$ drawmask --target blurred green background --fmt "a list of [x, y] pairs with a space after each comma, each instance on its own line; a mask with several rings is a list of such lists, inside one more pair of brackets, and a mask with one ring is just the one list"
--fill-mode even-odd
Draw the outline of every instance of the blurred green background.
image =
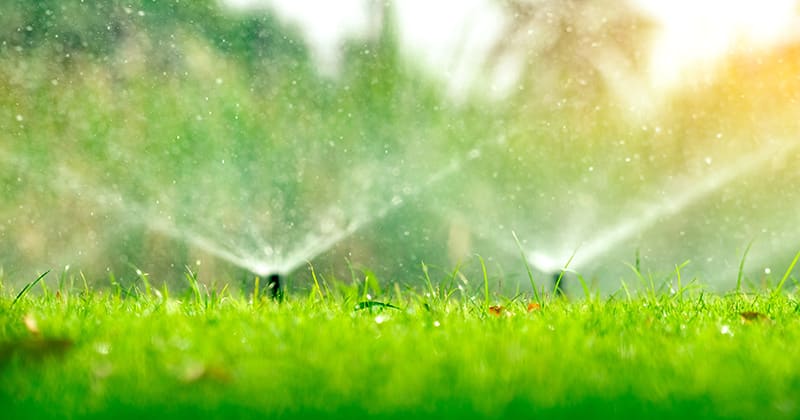
[[[247, 285], [254, 275], [277, 271], [291, 275], [294, 288], [308, 284], [307, 262], [326, 275], [349, 279], [368, 270], [383, 280], [415, 285], [422, 280], [421, 262], [432, 266], [435, 280], [446, 276], [461, 263], [469, 281], [479, 281], [476, 254], [488, 260], [491, 280], [513, 288], [528, 281], [512, 232], [516, 232], [543, 282], [575, 252], [574, 268], [601, 290], [616, 290], [620, 278], [634, 278], [627, 261], [663, 280], [687, 259], [684, 276], [721, 289], [733, 287], [744, 248], [753, 240], [746, 276], [754, 284], [769, 280], [769, 272], [783, 270], [800, 246], [798, 207], [798, 88], [800, 84], [800, 44], [795, 42], [727, 55], [715, 67], [714, 76], [686, 73], [684, 82], [667, 90], [646, 90], [647, 51], [659, 25], [635, 7], [605, 2], [501, 2], [505, 25], [481, 64], [480, 73], [502, 70], [505, 58], [516, 57], [519, 76], [505, 95], [491, 95], [487, 79], [455, 94], [402, 47], [397, 8], [391, 3], [371, 4], [377, 30], [348, 39], [340, 48], [341, 67], [335, 76], [320, 70], [301, 30], [267, 9], [237, 10], [212, 1], [9, 2], [0, 7], [0, 262], [6, 281], [21, 283], [46, 269], [79, 271], [100, 284], [110, 275], [131, 285], [143, 271], [155, 282], [180, 283], [186, 265], [199, 272], [203, 282]], [[523, 36], [545, 26], [539, 37]]]

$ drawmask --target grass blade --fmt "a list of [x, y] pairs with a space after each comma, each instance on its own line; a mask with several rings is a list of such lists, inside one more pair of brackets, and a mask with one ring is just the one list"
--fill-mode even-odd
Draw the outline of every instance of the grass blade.
[[315, 293], [319, 295], [320, 300], [324, 301], [325, 297], [321, 289], [314, 267], [309, 260], [307, 263], [309, 266], [313, 281], [314, 285], [312, 292], [312, 297]]
[[484, 306], [484, 312], [487, 312], [489, 310], [490, 302], [490, 297], [488, 277], [485, 262], [479, 254], [478, 257], [482, 270], [484, 285], [484, 299], [485, 297]]
[[189, 283], [195, 299], [195, 303], [199, 305], [203, 303], [203, 298], [199, 286], [197, 278], [197, 273], [193, 272], [187, 264], [185, 267], [186, 271], [185, 276]]
[[750, 250], [753, 243], [752, 239], [748, 244], [743, 254], [739, 264], [737, 277], [736, 294], [741, 294], [741, 290], [743, 275], [743, 271], [746, 258]]
[[260, 281], [260, 276], [256, 276], [254, 280], [254, 286], [252, 294], [252, 301], [254, 305], [259, 301]]
[[398, 310], [402, 309], [399, 307], [388, 303], [376, 301], [363, 301], [358, 303], [354, 307], [354, 311], [357, 311], [365, 309], [379, 308], [383, 309], [385, 308]]
[[12, 302], [11, 307], [13, 307], [27, 292], [44, 278], [51, 270], [47, 270], [36, 278], [35, 280], [27, 284], [19, 293]]
[[426, 285], [431, 296], [431, 299], [434, 299], [437, 295], [436, 293], [429, 274], [428, 266], [424, 262], [421, 262], [421, 266], [423, 273], [425, 281], [425, 287]]
[[681, 270], [690, 264], [690, 260], [685, 260], [681, 265], [675, 265], [675, 269], [674, 271], [676, 275], [677, 283], [677, 288], [675, 292], [675, 296], [680, 300], [682, 300], [684, 289], [682, 282]]
[[591, 300], [591, 292], [589, 286], [586, 281], [584, 277], [580, 274], [576, 272], [576, 276], [582, 287], [584, 294], [586, 300], [589, 301]]
[[512, 230], [512, 235], [516, 242], [521, 254], [523, 262], [525, 266], [528, 277], [534, 294], [534, 300], [541, 305], [542, 303], [541, 297], [536, 286], [534, 277], [523, 248], [515, 232]]
[[553, 296], [563, 296], [563, 293], [560, 287], [561, 282], [572, 261], [577, 253], [580, 247], [577, 247], [567, 261], [560, 273], [554, 284]]
[[780, 293], [784, 284], [789, 277], [800, 257], [800, 250], [795, 256], [790, 265], [786, 271], [783, 277], [777, 286], [772, 295], [774, 297]]
[[624, 279], [621, 279], [621, 285], [626, 295], [627, 299], [628, 302], [632, 302], [632, 297], [629, 289], [626, 282], [625, 283]]

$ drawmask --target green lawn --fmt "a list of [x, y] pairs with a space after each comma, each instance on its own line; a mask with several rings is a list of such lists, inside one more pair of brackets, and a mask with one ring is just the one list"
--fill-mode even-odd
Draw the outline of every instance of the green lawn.
[[794, 295], [768, 292], [722, 296], [691, 290], [681, 294], [598, 297], [568, 300], [519, 296], [513, 299], [490, 295], [488, 303], [482, 285], [473, 292], [457, 288], [404, 289], [391, 286], [370, 301], [390, 303], [396, 307], [363, 304], [368, 289], [362, 285], [326, 284], [303, 293], [291, 290], [281, 304], [249, 292], [212, 291], [189, 278], [188, 292], [177, 298], [154, 288], [93, 290], [64, 286], [57, 292], [38, 285], [15, 301], [19, 291], [3, 288], [0, 309], [0, 396], [5, 418], [84, 417], [106, 418], [159, 417], [238, 418], [359, 417], [407, 418], [411, 415], [435, 418], [491, 418], [626, 417], [796, 418], [800, 413], [800, 370], [795, 366], [800, 354], [800, 309]]

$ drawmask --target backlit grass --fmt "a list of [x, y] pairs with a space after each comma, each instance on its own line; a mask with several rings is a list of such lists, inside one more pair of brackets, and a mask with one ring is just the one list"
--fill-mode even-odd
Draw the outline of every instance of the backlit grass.
[[722, 296], [705, 293], [698, 286], [673, 294], [644, 293], [627, 298], [624, 292], [608, 297], [562, 298], [485, 295], [482, 279], [472, 284], [459, 279], [452, 287], [431, 285], [419, 290], [390, 285], [341, 284], [318, 279], [319, 286], [305, 292], [289, 290], [284, 303], [272, 302], [256, 290], [242, 292], [193, 284], [184, 295], [148, 285], [129, 289], [90, 290], [81, 286], [82, 279], [60, 279], [61, 288], [55, 292], [53, 278], [46, 278], [15, 301], [18, 291], [3, 289], [0, 305], [0, 399], [8, 418], [75, 417], [244, 417], [283, 418], [319, 415], [334, 417], [371, 416], [405, 418], [411, 414], [432, 417], [628, 417], [686, 417], [797, 418], [800, 371], [796, 367], [800, 329], [799, 305], [794, 294], [763, 292]]

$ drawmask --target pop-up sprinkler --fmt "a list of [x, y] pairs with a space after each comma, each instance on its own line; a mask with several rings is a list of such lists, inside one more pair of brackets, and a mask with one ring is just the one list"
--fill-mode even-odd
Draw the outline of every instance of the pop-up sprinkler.
[[277, 273], [271, 273], [267, 278], [267, 288], [269, 292], [272, 299], [279, 302], [283, 300], [283, 295], [284, 293], [282, 285], [282, 276]]

